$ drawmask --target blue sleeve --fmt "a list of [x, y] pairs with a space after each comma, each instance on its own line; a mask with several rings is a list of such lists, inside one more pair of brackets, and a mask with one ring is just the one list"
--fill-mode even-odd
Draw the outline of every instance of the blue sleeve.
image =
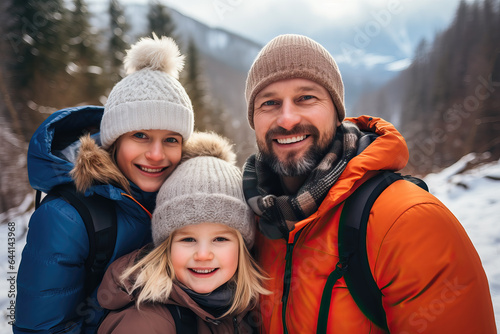
[[76, 210], [70, 205], [61, 199], [55, 199], [44, 203], [35, 211], [30, 220], [26, 246], [23, 251], [17, 279], [16, 319], [13, 333], [51, 333], [62, 332], [67, 333], [80, 332], [84, 318], [83, 304], [85, 296], [84, 286], [85, 276], [85, 268], [84, 264], [89, 252], [88, 238], [84, 223]]

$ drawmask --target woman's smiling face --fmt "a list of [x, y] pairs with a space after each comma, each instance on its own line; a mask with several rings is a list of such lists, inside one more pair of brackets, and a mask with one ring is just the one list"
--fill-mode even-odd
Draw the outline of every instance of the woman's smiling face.
[[180, 161], [182, 153], [182, 136], [178, 133], [166, 130], [143, 130], [139, 131], [134, 131], [123, 134], [117, 141], [116, 160], [118, 167], [125, 176], [142, 190], [146, 192], [153, 192], [158, 191], [162, 184], [173, 171]]

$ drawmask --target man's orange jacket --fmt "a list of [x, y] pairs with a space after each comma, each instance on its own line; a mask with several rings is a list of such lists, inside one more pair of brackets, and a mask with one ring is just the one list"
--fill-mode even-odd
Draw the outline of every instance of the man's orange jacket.
[[[463, 334], [496, 333], [493, 308], [487, 279], [478, 254], [460, 223], [442, 203], [429, 193], [406, 181], [397, 181], [382, 193], [372, 208], [367, 229], [367, 249], [370, 268], [376, 282], [381, 291], [389, 329], [391, 333], [458, 333]], [[381, 119], [364, 116], [359, 118], [346, 120], [356, 123], [361, 130], [375, 132], [380, 136], [361, 153], [350, 161], [342, 175], [331, 189], [316, 213], [297, 223], [288, 240], [270, 240], [259, 233], [256, 248], [258, 261], [271, 278], [266, 285], [274, 294], [261, 297], [262, 331], [269, 334], [289, 333], [316, 333], [320, 301], [327, 277], [334, 270], [338, 260], [338, 224], [344, 200], [363, 182], [379, 170], [399, 170], [407, 164], [408, 150], [403, 138], [391, 124]], [[346, 286], [343, 277], [333, 287], [327, 332], [343, 334], [362, 333], [385, 333], [364, 316], [355, 303]]]

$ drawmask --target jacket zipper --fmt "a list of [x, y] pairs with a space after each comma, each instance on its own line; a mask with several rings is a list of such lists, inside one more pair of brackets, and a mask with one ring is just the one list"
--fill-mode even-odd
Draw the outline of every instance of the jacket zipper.
[[233, 323], [234, 329], [234, 333], [237, 334], [239, 333], [238, 328], [238, 322], [236, 317], [233, 317]]
[[283, 288], [282, 303], [282, 316], [283, 330], [285, 334], [288, 334], [286, 323], [286, 309], [290, 288], [292, 276], [292, 256], [295, 244], [301, 232], [300, 230], [294, 237], [293, 243], [287, 243], [287, 246], [285, 260], [285, 271], [283, 284], [284, 284]]

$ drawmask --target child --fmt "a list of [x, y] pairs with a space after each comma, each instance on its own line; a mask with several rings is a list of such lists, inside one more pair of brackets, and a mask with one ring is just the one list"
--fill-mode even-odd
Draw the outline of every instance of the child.
[[188, 96], [177, 79], [184, 62], [174, 41], [165, 37], [160, 39], [155, 36], [140, 41], [129, 50], [125, 59], [125, 69], [129, 75], [113, 87], [104, 108], [91, 106], [64, 109], [53, 114], [41, 125], [32, 138], [28, 154], [28, 169], [31, 186], [36, 189], [49, 194], [31, 217], [27, 239], [18, 274], [15, 333], [60, 333], [95, 333], [97, 325], [104, 315], [104, 311], [96, 302], [96, 288], [89, 296], [85, 288], [87, 270], [85, 264], [90, 252], [89, 237], [84, 222], [75, 208], [53, 192], [54, 188], [70, 182], [86, 196], [97, 194], [113, 201], [117, 220], [117, 234], [111, 261], [150, 242], [151, 215], [159, 188], [176, 167], [181, 158], [183, 142], [188, 139], [193, 130], [193, 110]]
[[191, 331], [201, 333], [250, 333], [257, 320], [246, 319], [249, 310], [254, 306], [260, 294], [268, 293], [261, 284], [264, 277], [248, 252], [254, 241], [254, 218], [243, 197], [241, 172], [234, 164], [234, 154], [226, 141], [213, 134], [200, 133], [192, 136], [185, 149], [185, 159], [160, 189], [157, 200], [157, 206], [152, 218], [152, 230], [154, 245], [132, 253], [116, 261], [108, 268], [98, 293], [98, 299], [103, 307], [113, 310], [105, 319], [99, 328], [98, 333], [175, 333], [183, 330], [176, 327], [175, 313], [184, 314], [181, 308], [187, 308], [194, 312], [197, 329]]

